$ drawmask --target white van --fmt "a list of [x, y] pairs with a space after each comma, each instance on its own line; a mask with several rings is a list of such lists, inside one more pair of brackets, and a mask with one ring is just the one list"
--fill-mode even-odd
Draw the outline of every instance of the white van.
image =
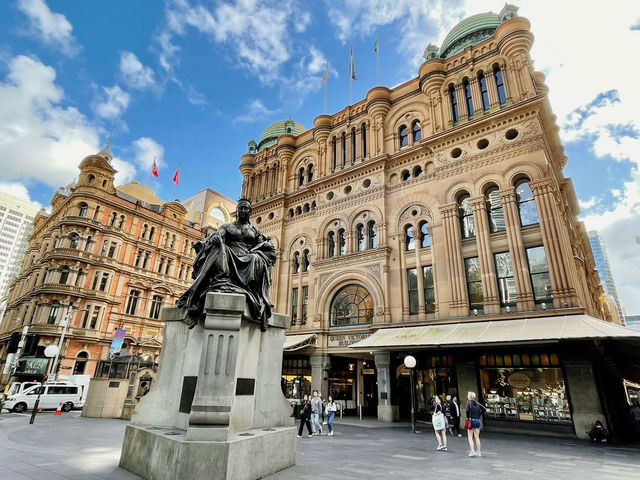
[[5, 408], [13, 412], [22, 412], [33, 408], [41, 388], [43, 389], [40, 398], [39, 408], [43, 409], [57, 409], [60, 404], [62, 404], [62, 411], [67, 412], [75, 408], [81, 408], [84, 404], [84, 396], [82, 386], [72, 384], [65, 382], [58, 382], [50, 384], [46, 384], [42, 386], [34, 386], [18, 394], [12, 395], [7, 398], [4, 405]]
[[5, 395], [8, 397], [23, 392], [29, 388], [41, 384], [40, 382], [13, 382], [6, 385], [5, 390]]

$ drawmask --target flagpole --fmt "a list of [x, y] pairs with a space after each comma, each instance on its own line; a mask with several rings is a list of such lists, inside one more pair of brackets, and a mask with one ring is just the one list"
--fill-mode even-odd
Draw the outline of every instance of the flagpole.
[[376, 78], [377, 86], [381, 85], [380, 84], [380, 71], [379, 50], [379, 45], [378, 38], [376, 38]]
[[328, 81], [328, 75], [329, 63], [327, 60], [326, 73], [326, 77], [324, 89], [323, 111], [323, 114], [326, 114], [327, 102]]
[[353, 45], [351, 41], [350, 60], [349, 77], [349, 96], [348, 103], [349, 107], [351, 105], [352, 97], [352, 90], [353, 72], [352, 67], [353, 69]]
[[[174, 187], [173, 185], [171, 200], [169, 201], [174, 201], [175, 199], [175, 193], [177, 185], [177, 182], [174, 181]], [[178, 172], [179, 172], [180, 164], [178, 164], [177, 171]], [[179, 179], [178, 180], [179, 182]]]
[[[147, 185], [150, 186], [152, 174], [153, 174], [153, 167], [151, 171], [149, 174], [148, 181]], [[154, 163], [155, 165], [156, 158], [154, 155]]]

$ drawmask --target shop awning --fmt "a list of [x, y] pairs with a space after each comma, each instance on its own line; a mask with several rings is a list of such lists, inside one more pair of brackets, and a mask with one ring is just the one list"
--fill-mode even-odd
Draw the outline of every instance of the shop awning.
[[316, 334], [310, 334], [290, 335], [286, 336], [283, 351], [293, 351], [298, 350], [304, 348], [308, 346], [316, 346]]
[[586, 315], [568, 315], [519, 319], [476, 322], [463, 322], [423, 326], [380, 329], [367, 338], [351, 345], [350, 348], [361, 348], [372, 349], [383, 348], [388, 349], [426, 346], [444, 346], [492, 344], [527, 343], [539, 341], [553, 341], [595, 338], [632, 338], [640, 340], [640, 332], [617, 325]]

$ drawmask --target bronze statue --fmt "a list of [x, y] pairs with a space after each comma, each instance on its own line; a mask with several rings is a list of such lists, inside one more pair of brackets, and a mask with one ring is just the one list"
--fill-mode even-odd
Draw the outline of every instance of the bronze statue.
[[269, 297], [270, 283], [269, 269], [276, 261], [275, 249], [267, 237], [263, 236], [257, 228], [251, 224], [249, 219], [252, 209], [250, 200], [243, 198], [238, 201], [236, 212], [236, 221], [223, 225], [214, 233], [201, 242], [197, 242], [194, 247], [197, 253], [192, 274], [193, 284], [178, 300], [177, 305], [187, 308], [186, 322], [193, 328], [204, 315], [204, 300], [208, 292], [243, 293], [246, 298], [250, 315], [248, 319], [259, 324], [262, 331], [266, 331], [272, 307]]

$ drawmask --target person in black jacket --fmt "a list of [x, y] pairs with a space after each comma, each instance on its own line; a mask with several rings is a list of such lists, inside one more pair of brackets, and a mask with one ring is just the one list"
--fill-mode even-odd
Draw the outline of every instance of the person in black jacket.
[[308, 437], [311, 437], [313, 435], [310, 422], [311, 414], [311, 407], [308, 396], [304, 395], [302, 403], [302, 407], [300, 413], [300, 424], [298, 433], [297, 438], [300, 438], [302, 436], [303, 430], [304, 425], [306, 424], [308, 432]]
[[[476, 401], [476, 394], [473, 392], [468, 392], [466, 408], [466, 418], [471, 420], [471, 428], [467, 429], [468, 436], [468, 440], [471, 450], [469, 454], [470, 458], [475, 456], [481, 457], [481, 445], [480, 438], [481, 418], [486, 410], [484, 406]], [[475, 447], [474, 444], [474, 438], [475, 440]]]

